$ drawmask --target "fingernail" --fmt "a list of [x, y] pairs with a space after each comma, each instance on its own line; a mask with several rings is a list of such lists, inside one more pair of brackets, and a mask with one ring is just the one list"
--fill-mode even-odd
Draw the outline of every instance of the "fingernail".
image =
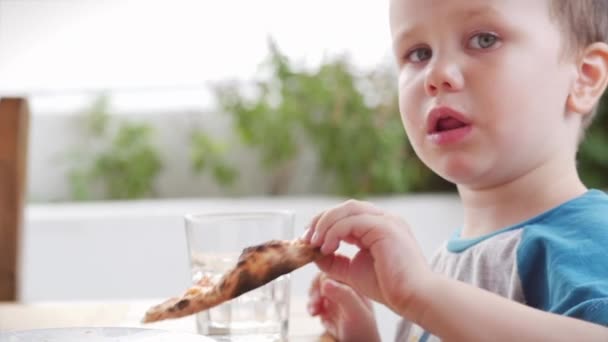
[[325, 244], [322, 244], [320, 250], [322, 254], [328, 254], [328, 250], [327, 243], [323, 243]]
[[315, 232], [312, 237], [311, 239], [311, 243], [314, 245], [317, 245], [319, 241], [317, 241], [321, 238], [320, 237], [318, 233], [319, 232]]
[[307, 309], [309, 313], [309, 314], [314, 316], [317, 312], [316, 308], [315, 307], [312, 303], [310, 303], [307, 305]]
[[321, 305], [323, 309], [323, 310], [327, 310], [329, 306], [329, 300], [325, 298], [323, 298], [321, 304]]
[[335, 293], [335, 291], [339, 286], [336, 281], [329, 279], [328, 279], [324, 281], [322, 290], [324, 291], [322, 292], [328, 295], [332, 293]]
[[320, 295], [318, 291], [314, 291], [310, 296], [310, 301], [311, 303], [315, 303], [319, 301]]
[[325, 284], [330, 288], [337, 288], [339, 286], [337, 282], [336, 281], [329, 278], [325, 280]]

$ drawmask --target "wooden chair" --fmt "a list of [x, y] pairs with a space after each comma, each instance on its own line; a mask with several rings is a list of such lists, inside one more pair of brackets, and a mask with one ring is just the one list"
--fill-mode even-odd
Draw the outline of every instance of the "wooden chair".
[[0, 301], [15, 301], [18, 297], [18, 283], [20, 231], [22, 224], [25, 200], [27, 151], [29, 124], [29, 112], [26, 100], [21, 98], [5, 98], [0, 100]]

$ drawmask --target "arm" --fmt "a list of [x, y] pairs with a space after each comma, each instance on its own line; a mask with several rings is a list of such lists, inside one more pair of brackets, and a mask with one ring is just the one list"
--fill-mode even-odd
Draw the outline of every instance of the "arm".
[[[366, 202], [348, 201], [315, 217], [305, 238], [320, 248], [326, 256], [316, 261], [317, 265], [332, 278], [353, 287], [357, 292], [387, 306], [397, 313], [416, 323], [431, 333], [448, 341], [532, 341], [563, 340], [608, 341], [608, 328], [567, 317], [549, 313], [511, 301], [481, 289], [432, 273], [408, 225], [400, 218], [389, 214]], [[353, 258], [335, 252], [341, 241], [355, 245], [360, 249]], [[593, 270], [602, 282], [592, 282], [605, 284], [606, 274], [602, 272], [605, 263], [595, 261], [592, 265], [600, 265], [602, 269]], [[606, 314], [608, 306], [597, 306], [598, 314]], [[608, 298], [601, 291], [594, 298]], [[564, 296], [560, 295], [557, 300], [562, 301]]]
[[608, 328], [580, 320], [541, 311], [507, 299], [461, 282], [433, 274], [427, 281], [426, 290], [411, 301], [401, 314], [411, 319], [432, 333], [446, 341], [573, 341], [577, 340], [594, 341], [608, 341]]

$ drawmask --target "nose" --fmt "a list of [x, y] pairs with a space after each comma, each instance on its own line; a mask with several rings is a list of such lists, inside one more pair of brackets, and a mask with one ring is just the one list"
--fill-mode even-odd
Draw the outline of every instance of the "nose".
[[437, 60], [427, 66], [428, 67], [425, 82], [425, 90], [429, 96], [436, 96], [443, 92], [453, 92], [461, 90], [464, 85], [464, 79], [461, 68], [456, 62], [447, 60]]

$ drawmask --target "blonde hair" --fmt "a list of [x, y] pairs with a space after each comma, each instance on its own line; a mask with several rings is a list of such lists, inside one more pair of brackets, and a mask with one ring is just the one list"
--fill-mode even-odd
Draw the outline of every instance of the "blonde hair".
[[[563, 31], [567, 38], [565, 47], [566, 51], [579, 51], [592, 44], [598, 42], [604, 42], [608, 43], [608, 0], [550, 0], [550, 13]], [[584, 130], [590, 125], [597, 112], [597, 105], [591, 114], [584, 116], [583, 125]]]

